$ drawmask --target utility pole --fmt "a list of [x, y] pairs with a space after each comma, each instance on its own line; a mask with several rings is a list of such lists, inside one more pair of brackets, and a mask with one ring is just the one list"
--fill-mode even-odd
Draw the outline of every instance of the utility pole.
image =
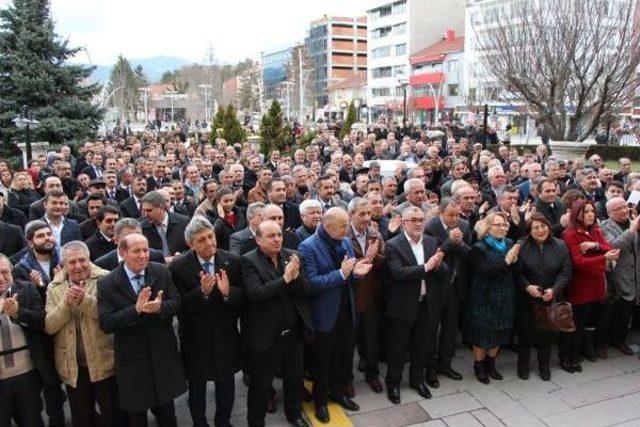
[[302, 67], [302, 45], [298, 49], [299, 72], [299, 121], [302, 125], [303, 119], [303, 114], [304, 92], [303, 84]]

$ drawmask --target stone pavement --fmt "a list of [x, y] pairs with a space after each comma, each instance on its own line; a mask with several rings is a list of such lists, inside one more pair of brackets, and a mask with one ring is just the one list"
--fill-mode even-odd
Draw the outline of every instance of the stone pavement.
[[[543, 382], [538, 378], [535, 352], [532, 358], [530, 379], [526, 382], [518, 379], [516, 373], [516, 354], [505, 349], [498, 359], [498, 367], [505, 379], [501, 381], [492, 381], [490, 385], [479, 384], [473, 375], [471, 353], [465, 349], [458, 349], [452, 366], [464, 375], [464, 380], [458, 382], [440, 377], [440, 388], [432, 389], [433, 399], [425, 400], [408, 387], [406, 377], [401, 388], [402, 404], [392, 405], [386, 397], [386, 393], [376, 394], [370, 390], [361, 373], [356, 372], [355, 400], [361, 407], [360, 411], [346, 414], [354, 426], [371, 427], [509, 426], [521, 427], [536, 426], [564, 427], [569, 426], [583, 427], [616, 425], [625, 426], [640, 426], [640, 361], [637, 356], [625, 356], [611, 348], [608, 359], [591, 363], [586, 361], [582, 364], [584, 371], [580, 374], [569, 374], [559, 369], [555, 352], [552, 358], [552, 377], [550, 382]], [[234, 427], [246, 426], [246, 389], [239, 374], [236, 381], [236, 398], [232, 421]], [[282, 408], [282, 382], [275, 379], [274, 384], [279, 396], [278, 413], [268, 415], [267, 426], [288, 426]], [[175, 401], [179, 426], [192, 426], [185, 394]], [[214, 386], [210, 383], [208, 395], [208, 421], [213, 427], [214, 403]], [[156, 425], [150, 414], [150, 425]]]

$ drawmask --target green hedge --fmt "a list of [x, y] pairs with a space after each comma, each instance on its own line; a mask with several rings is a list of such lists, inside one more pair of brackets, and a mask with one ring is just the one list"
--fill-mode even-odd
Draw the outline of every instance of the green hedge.
[[[606, 161], [616, 161], [622, 157], [626, 157], [633, 161], [640, 161], [640, 146], [600, 145], [591, 145], [586, 155], [587, 158], [596, 153]], [[535, 152], [536, 145], [515, 145], [513, 144], [509, 146], [517, 149], [519, 154], [522, 154], [525, 149]], [[496, 154], [497, 154], [499, 145], [495, 144], [489, 144], [486, 148]], [[547, 146], [549, 153], [552, 154], [552, 148]]]

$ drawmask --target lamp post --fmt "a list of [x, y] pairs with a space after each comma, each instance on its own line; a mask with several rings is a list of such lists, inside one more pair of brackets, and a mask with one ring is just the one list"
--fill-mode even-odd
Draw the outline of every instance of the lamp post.
[[403, 79], [398, 79], [403, 91], [403, 121], [402, 119], [403, 127], [403, 131], [406, 126], [407, 106], [407, 89], [409, 84], [409, 80], [405, 78], [401, 78]]
[[210, 91], [213, 85], [207, 84], [202, 84], [197, 86], [203, 90], [203, 94], [205, 101], [205, 123], [208, 123], [210, 120], [210, 106], [209, 108]]
[[483, 139], [482, 144], [483, 148], [486, 147], [487, 143], [488, 129], [487, 130], [488, 124], [488, 104], [485, 103], [484, 106], [483, 128]]
[[165, 94], [171, 101], [171, 122], [173, 126], [174, 120], [174, 100], [177, 94], [177, 92], [175, 91], [166, 91]]
[[148, 96], [149, 88], [144, 87], [138, 89], [141, 93], [141, 99], [142, 97], [144, 108], [145, 128], [145, 130], [148, 123]]
[[357, 121], [359, 124], [360, 120], [360, 111], [361, 101], [358, 97], [357, 99], [353, 100], [354, 106], [356, 108], [357, 114]]
[[40, 122], [35, 119], [33, 113], [29, 111], [29, 109], [25, 104], [22, 108], [19, 114], [13, 121], [17, 128], [21, 129], [25, 129], [26, 133], [26, 139], [25, 143], [26, 153], [26, 159], [25, 170], [28, 166], [28, 165], [32, 158], [32, 151], [30, 133], [30, 129], [35, 129], [39, 126]]

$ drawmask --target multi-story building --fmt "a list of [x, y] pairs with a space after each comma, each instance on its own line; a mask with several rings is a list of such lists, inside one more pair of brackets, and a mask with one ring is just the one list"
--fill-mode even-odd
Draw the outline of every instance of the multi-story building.
[[313, 71], [314, 90], [316, 94], [316, 108], [323, 108], [329, 104], [329, 98], [328, 87], [336, 81], [346, 79], [361, 71], [367, 71], [367, 17], [361, 17], [354, 18], [330, 16], [326, 15], [322, 18], [311, 22], [305, 42], [306, 49], [313, 62]]
[[409, 101], [410, 107], [413, 112], [413, 119], [418, 123], [428, 123], [437, 125], [441, 119], [452, 119], [456, 107], [464, 104], [463, 98], [464, 84], [464, 37], [457, 37], [453, 30], [447, 30], [444, 37], [440, 41], [417, 52], [410, 57], [411, 69], [411, 75], [409, 80], [411, 97]]
[[372, 0], [368, 11], [367, 30], [368, 65], [367, 90], [367, 101], [370, 121], [385, 116], [398, 118], [403, 113], [403, 94], [409, 79], [410, 54], [439, 41], [446, 30], [451, 29], [458, 34], [464, 34], [465, 13], [464, 9], [466, 0]]
[[273, 100], [277, 100], [282, 103], [283, 97], [283, 83], [285, 83], [287, 78], [287, 67], [291, 60], [291, 55], [293, 46], [289, 46], [268, 51], [262, 52], [261, 58], [262, 70], [263, 108], [268, 108]]
[[348, 78], [330, 84], [328, 88], [329, 100], [329, 105], [337, 107], [337, 111], [334, 111], [336, 117], [345, 119], [350, 102], [354, 102], [358, 115], [358, 120], [360, 120], [360, 113], [362, 109], [366, 107], [366, 72], [362, 71], [352, 75]]

